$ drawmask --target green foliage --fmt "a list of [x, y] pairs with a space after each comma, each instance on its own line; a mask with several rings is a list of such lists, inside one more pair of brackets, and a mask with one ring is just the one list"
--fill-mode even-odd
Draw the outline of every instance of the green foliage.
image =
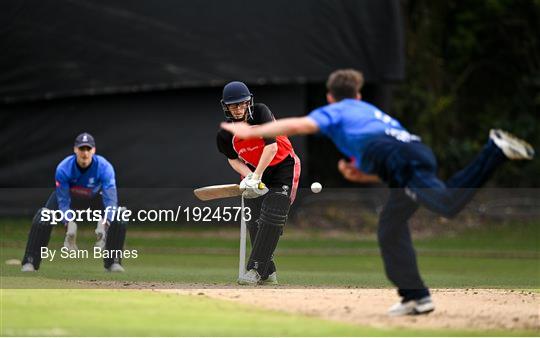
[[[424, 141], [432, 147], [437, 155], [443, 176], [447, 177], [464, 166], [481, 148], [485, 142], [490, 128], [500, 128], [508, 130], [527, 140], [538, 150], [540, 143], [539, 117], [540, 91], [540, 1], [526, 0], [489, 0], [433, 2], [424, 0], [409, 0], [405, 5], [407, 52], [407, 80], [397, 88], [392, 112], [412, 131], [422, 136]], [[524, 187], [540, 187], [540, 161], [535, 161], [504, 166], [492, 181], [501, 186]]]

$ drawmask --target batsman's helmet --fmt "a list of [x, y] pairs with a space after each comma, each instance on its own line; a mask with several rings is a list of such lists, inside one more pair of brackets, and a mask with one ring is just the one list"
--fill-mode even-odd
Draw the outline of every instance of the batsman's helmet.
[[221, 103], [225, 116], [229, 120], [245, 120], [245, 114], [241, 119], [237, 119], [232, 115], [227, 106], [228, 105], [249, 101], [248, 106], [246, 110], [250, 118], [253, 106], [253, 94], [249, 90], [247, 86], [242, 82], [237, 81], [233, 81], [224, 86], [222, 98]]

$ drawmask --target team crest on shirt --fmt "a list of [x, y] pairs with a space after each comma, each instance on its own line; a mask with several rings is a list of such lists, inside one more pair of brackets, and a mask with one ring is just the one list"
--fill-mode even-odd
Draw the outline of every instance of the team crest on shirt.
[[88, 182], [88, 186], [90, 187], [94, 186], [95, 182], [95, 178], [94, 177], [90, 177], [92, 178], [89, 178]]
[[256, 150], [260, 148], [262, 148], [262, 146], [258, 145], [257, 146], [241, 148], [238, 152], [239, 155], [241, 155], [246, 152], [251, 152]]

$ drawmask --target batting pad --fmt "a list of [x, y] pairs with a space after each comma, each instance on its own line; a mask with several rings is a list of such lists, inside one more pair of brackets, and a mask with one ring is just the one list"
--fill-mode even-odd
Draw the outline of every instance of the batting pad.
[[259, 273], [263, 279], [268, 278], [268, 268], [272, 258], [287, 219], [290, 205], [289, 197], [281, 193], [271, 193], [265, 197], [262, 206], [259, 221], [259, 226], [251, 254], [249, 265], [254, 267]]

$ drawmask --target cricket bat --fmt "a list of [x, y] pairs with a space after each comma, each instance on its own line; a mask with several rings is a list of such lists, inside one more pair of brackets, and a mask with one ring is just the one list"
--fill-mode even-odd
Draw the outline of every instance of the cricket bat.
[[217, 185], [202, 187], [194, 190], [194, 193], [197, 198], [203, 201], [207, 201], [217, 199], [232, 197], [238, 196], [242, 195], [242, 191], [238, 184], [225, 184], [221, 185]]
[[[233, 197], [242, 195], [243, 191], [238, 184], [225, 184], [223, 185], [215, 185], [203, 187], [194, 190], [194, 193], [197, 198], [203, 201]], [[264, 183], [260, 182], [258, 188], [259, 189], [268, 191]]]

